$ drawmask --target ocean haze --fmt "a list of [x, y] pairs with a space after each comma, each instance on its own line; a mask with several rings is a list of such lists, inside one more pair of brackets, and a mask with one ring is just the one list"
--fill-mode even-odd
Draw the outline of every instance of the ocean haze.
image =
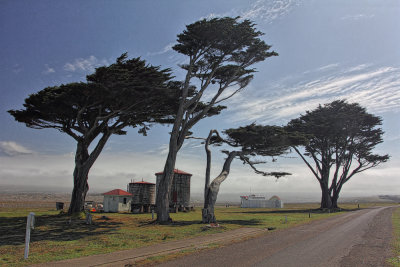
[[[265, 196], [267, 199], [275, 195], [279, 196], [284, 203], [319, 203], [321, 195], [317, 192], [272, 192], [246, 192], [242, 192], [220, 193], [217, 200], [217, 204], [223, 204], [227, 203], [236, 205], [240, 204], [240, 196], [252, 194]], [[38, 196], [43, 195], [46, 199], [48, 195], [61, 196], [65, 199], [63, 200], [68, 200], [72, 190], [72, 188], [61, 187], [59, 188], [32, 186], [0, 185], [0, 194], [4, 196], [9, 195], [36, 195]], [[338, 202], [374, 202], [385, 201], [378, 196], [382, 194], [375, 195], [361, 194], [348, 194], [344, 193]], [[191, 202], [197, 206], [203, 202], [203, 193], [195, 192], [191, 194]], [[98, 191], [88, 191], [87, 201], [95, 197], [97, 201], [101, 201], [102, 194], [108, 190]], [[121, 187], [124, 191], [127, 188]]]

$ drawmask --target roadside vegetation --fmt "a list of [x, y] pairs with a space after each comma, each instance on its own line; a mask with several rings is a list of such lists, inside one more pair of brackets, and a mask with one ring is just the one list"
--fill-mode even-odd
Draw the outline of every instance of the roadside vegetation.
[[[221, 227], [217, 228], [210, 228], [201, 223], [201, 209], [186, 213], [171, 213], [174, 223], [167, 225], [155, 224], [150, 214], [93, 213], [93, 224], [85, 225], [84, 215], [72, 217], [54, 210], [44, 209], [22, 209], [0, 208], [0, 266], [23, 266], [30, 264], [54, 261], [141, 247], [163, 242], [216, 233], [244, 227], [270, 228], [278, 230], [339, 214], [342, 212], [332, 213], [320, 212], [318, 204], [289, 204], [283, 209], [243, 209], [236, 207], [216, 207], [215, 212]], [[28, 260], [24, 260], [24, 248], [26, 217], [32, 211], [36, 213], [35, 222], [35, 227], [31, 235], [30, 251]], [[342, 204], [343, 212], [356, 209], [357, 204]], [[360, 208], [365, 208], [367, 204], [360, 204]]]
[[393, 229], [393, 251], [394, 257], [390, 258], [388, 261], [392, 266], [400, 267], [400, 208], [397, 208], [393, 213], [392, 219]]

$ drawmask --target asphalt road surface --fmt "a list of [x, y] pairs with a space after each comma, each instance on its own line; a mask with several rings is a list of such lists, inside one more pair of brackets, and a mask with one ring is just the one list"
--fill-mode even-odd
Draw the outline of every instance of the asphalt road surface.
[[315, 221], [309, 224], [296, 227], [288, 230], [269, 233], [257, 238], [225, 246], [217, 249], [204, 251], [164, 263], [158, 266], [189, 266], [193, 267], [202, 266], [282, 266], [288, 267], [293, 266], [375, 266], [386, 266], [384, 261], [391, 256], [390, 244], [392, 237], [392, 229], [391, 216], [395, 207], [381, 207], [351, 212], [320, 221]]

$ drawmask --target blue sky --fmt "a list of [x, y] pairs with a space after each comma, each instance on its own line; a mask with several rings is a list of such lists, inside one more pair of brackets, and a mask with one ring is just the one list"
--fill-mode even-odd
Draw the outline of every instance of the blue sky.
[[[170, 49], [186, 25], [199, 19], [223, 16], [240, 16], [254, 21], [264, 34], [263, 38], [279, 55], [256, 65], [258, 72], [248, 87], [225, 104], [230, 107], [219, 116], [202, 121], [193, 129], [196, 136], [205, 136], [210, 129], [224, 129], [248, 124], [252, 122], [281, 125], [318, 105], [345, 98], [350, 102], [358, 102], [370, 112], [380, 116], [384, 119], [385, 141], [376, 151], [392, 155], [390, 162], [354, 177], [342, 190], [345, 195], [397, 193], [399, 188], [400, 92], [400, 16], [400, 1], [299, 1], [291, 0], [269, 1], [160, 1], [0, 1], [0, 57], [1, 96], [0, 101], [0, 122], [3, 126], [0, 135], [0, 189], [10, 185], [25, 186], [59, 187], [69, 191], [72, 187], [73, 155], [76, 146], [71, 138], [55, 130], [34, 130], [16, 122], [6, 111], [10, 109], [19, 109], [27, 96], [49, 86], [82, 80], [98, 66], [110, 64], [125, 51], [132, 57], [141, 57], [151, 64], [171, 68], [178, 80], [184, 75], [177, 65], [187, 59]], [[124, 188], [130, 179], [155, 180], [154, 173], [163, 169], [170, 127], [152, 127], [148, 137], [140, 137], [133, 128], [125, 137], [112, 137], [90, 174], [89, 182], [92, 193], [117, 188]], [[298, 157], [259, 166], [266, 170], [288, 170], [294, 175], [278, 180], [258, 176], [237, 161], [233, 167], [231, 175], [221, 188], [221, 193], [245, 193], [250, 191], [281, 193], [292, 192], [318, 193], [319, 185]], [[205, 165], [203, 149], [197, 140], [187, 141], [178, 159], [177, 168], [193, 173], [192, 192], [202, 192]], [[219, 173], [223, 157], [216, 148], [213, 174]]]

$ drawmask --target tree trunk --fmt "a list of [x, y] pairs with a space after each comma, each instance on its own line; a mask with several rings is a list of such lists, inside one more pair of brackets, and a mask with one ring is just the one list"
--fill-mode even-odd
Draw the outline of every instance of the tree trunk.
[[338, 196], [339, 198], [338, 194], [334, 194], [331, 198], [332, 204], [332, 209], [338, 209], [337, 200], [338, 202]]
[[88, 174], [91, 166], [92, 165], [88, 166], [88, 161], [89, 157], [88, 148], [84, 141], [78, 141], [77, 148], [75, 158], [75, 167], [73, 175], [74, 181], [73, 189], [72, 193], [70, 206], [68, 212], [69, 216], [74, 213], [79, 212], [84, 210], [84, 203], [86, 195], [89, 189], [88, 182]]
[[74, 181], [74, 185], [72, 193], [70, 206], [68, 212], [69, 216], [73, 213], [83, 211], [86, 195], [89, 189], [88, 180], [88, 174], [91, 168], [103, 149], [108, 139], [112, 133], [108, 132], [101, 137], [91, 154], [90, 155], [88, 150], [90, 143], [84, 139], [78, 140], [75, 158], [75, 167], [73, 175]]
[[207, 196], [205, 200], [204, 207], [202, 210], [202, 222], [205, 223], [216, 223], [216, 217], [215, 219], [214, 209], [218, 194], [220, 186], [220, 185], [227, 177], [229, 173], [230, 172], [223, 172], [216, 178], [215, 178], [208, 188], [206, 194]]
[[240, 152], [234, 151], [229, 153], [228, 157], [225, 161], [223, 168], [221, 172], [211, 183], [208, 187], [206, 193], [205, 192], [206, 197], [204, 203], [204, 207], [202, 210], [202, 223], [216, 223], [216, 217], [215, 219], [214, 209], [218, 194], [221, 183], [228, 177], [230, 170], [230, 166], [233, 160], [236, 156], [240, 155]]
[[[336, 188], [334, 188], [331, 199], [332, 199], [332, 208], [337, 209], [339, 208], [337, 203], [338, 201], [340, 192], [343, 185], [344, 184], [340, 184], [336, 185]], [[333, 184], [332, 186], [334, 186]]]
[[177, 149], [170, 149], [164, 169], [163, 174], [159, 182], [157, 190], [156, 201], [157, 222], [162, 223], [167, 223], [171, 220], [169, 214], [169, 196], [170, 188], [172, 184], [177, 153]]
[[71, 198], [71, 202], [69, 207], [68, 214], [70, 215], [74, 213], [79, 212], [84, 210], [84, 203], [86, 195], [89, 189], [88, 182], [88, 174], [89, 170], [87, 168], [83, 167], [77, 167], [76, 165], [74, 172], [74, 185]]
[[322, 190], [321, 204], [320, 208], [323, 209], [331, 209], [332, 207], [332, 202], [331, 197], [329, 193], [329, 190], [328, 185], [322, 182], [320, 182], [321, 192]]

